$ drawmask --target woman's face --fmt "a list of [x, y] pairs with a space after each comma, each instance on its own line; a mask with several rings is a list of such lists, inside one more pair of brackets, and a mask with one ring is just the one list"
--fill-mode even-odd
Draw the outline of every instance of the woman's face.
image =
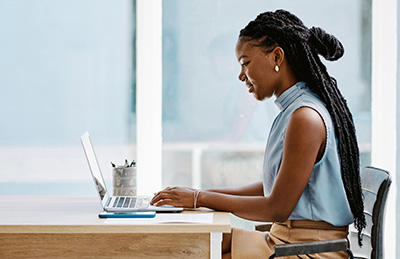
[[279, 80], [278, 73], [274, 70], [276, 64], [273, 51], [266, 54], [261, 47], [255, 46], [256, 41], [242, 41], [239, 39], [236, 45], [236, 56], [238, 61], [241, 66], [241, 70], [239, 76], [239, 80], [245, 82], [249, 92], [253, 94], [256, 99], [261, 100], [271, 97], [276, 94]]

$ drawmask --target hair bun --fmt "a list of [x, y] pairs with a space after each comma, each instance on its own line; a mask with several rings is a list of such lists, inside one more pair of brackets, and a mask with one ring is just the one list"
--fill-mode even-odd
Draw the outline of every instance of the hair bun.
[[343, 56], [344, 52], [344, 48], [340, 41], [334, 36], [325, 32], [324, 30], [318, 27], [313, 27], [309, 29], [311, 36], [310, 34], [309, 42], [311, 46], [315, 48], [318, 54], [322, 55], [326, 60], [333, 61], [337, 60]]

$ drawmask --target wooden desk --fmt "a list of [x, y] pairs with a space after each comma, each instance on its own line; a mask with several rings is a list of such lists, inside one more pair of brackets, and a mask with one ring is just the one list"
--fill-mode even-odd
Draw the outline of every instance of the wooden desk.
[[[97, 197], [27, 196], [0, 196], [0, 258], [220, 258], [222, 234], [224, 232], [230, 232], [230, 213], [214, 212], [213, 224], [197, 224], [193, 223], [171, 224], [140, 224], [136, 225], [104, 224], [105, 219], [99, 219], [97, 215], [101, 208]], [[183, 213], [202, 213], [202, 212], [184, 212]]]

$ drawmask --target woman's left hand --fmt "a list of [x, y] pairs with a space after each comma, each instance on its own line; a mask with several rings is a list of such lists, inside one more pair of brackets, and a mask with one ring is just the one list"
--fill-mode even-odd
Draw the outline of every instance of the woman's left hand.
[[194, 204], [194, 194], [196, 190], [192, 188], [182, 187], [168, 187], [155, 194], [151, 201], [150, 202], [151, 205], [159, 206], [164, 205], [172, 205], [176, 207], [178, 207], [193, 208]]

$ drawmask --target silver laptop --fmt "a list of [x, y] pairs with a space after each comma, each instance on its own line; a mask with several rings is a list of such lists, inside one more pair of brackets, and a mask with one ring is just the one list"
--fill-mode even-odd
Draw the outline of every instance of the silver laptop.
[[112, 196], [108, 193], [103, 176], [98, 163], [97, 158], [92, 145], [88, 131], [81, 136], [81, 141], [91, 173], [96, 189], [99, 195], [100, 200], [104, 211], [115, 212], [138, 211], [146, 211], [169, 212], [178, 212], [183, 210], [183, 208], [170, 206], [153, 206], [149, 204], [150, 197], [138, 196]]

